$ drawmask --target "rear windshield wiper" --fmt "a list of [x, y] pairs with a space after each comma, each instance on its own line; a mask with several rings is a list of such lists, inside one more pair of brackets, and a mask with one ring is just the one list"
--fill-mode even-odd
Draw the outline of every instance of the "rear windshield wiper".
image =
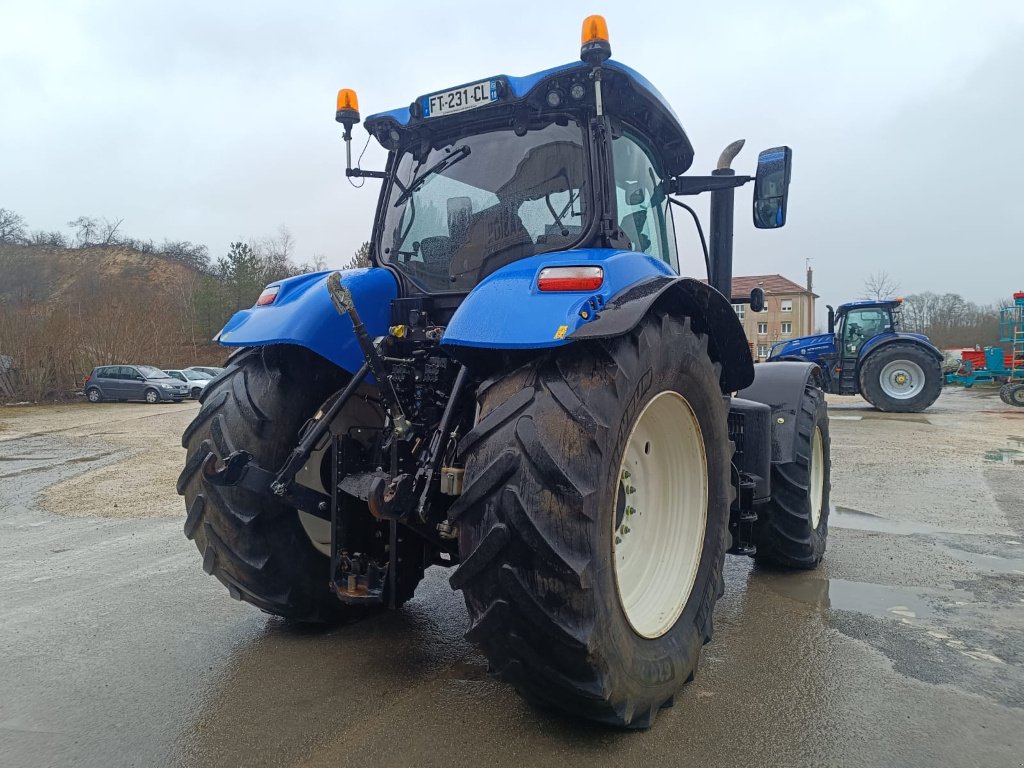
[[472, 152], [469, 146], [463, 145], [455, 150], [450, 154], [440, 160], [417, 177], [407, 186], [403, 188], [403, 190], [394, 203], [392, 207], [397, 207], [408, 199], [424, 182], [430, 176], [441, 172], [468, 156]]

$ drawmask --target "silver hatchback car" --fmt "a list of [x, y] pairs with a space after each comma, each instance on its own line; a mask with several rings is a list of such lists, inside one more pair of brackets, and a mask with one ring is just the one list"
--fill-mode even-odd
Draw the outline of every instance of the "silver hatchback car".
[[179, 402], [189, 396], [189, 389], [185, 383], [170, 377], [161, 369], [145, 365], [112, 365], [95, 367], [85, 382], [84, 391], [89, 402], [97, 403], [106, 400], [142, 400], [149, 403], [165, 402], [170, 401]]

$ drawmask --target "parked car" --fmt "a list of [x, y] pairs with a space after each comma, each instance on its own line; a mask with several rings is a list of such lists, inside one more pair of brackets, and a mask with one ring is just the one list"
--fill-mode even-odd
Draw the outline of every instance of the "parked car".
[[215, 377], [225, 370], [223, 367], [203, 366], [191, 366], [185, 370], [198, 371], [208, 373], [211, 377]]
[[199, 370], [187, 369], [163, 369], [169, 376], [185, 383], [189, 390], [190, 395], [194, 400], [198, 398], [208, 382], [212, 380], [213, 375]]
[[172, 401], [179, 402], [189, 395], [189, 388], [185, 383], [169, 376], [161, 369], [146, 365], [110, 365], [95, 367], [85, 382], [84, 389], [86, 397], [91, 402], [96, 403], [106, 400], [143, 400], [149, 403]]

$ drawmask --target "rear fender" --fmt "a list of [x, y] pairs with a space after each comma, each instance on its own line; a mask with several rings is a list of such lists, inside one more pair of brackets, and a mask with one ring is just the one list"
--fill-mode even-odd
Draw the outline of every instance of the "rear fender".
[[573, 341], [617, 336], [631, 331], [649, 311], [656, 308], [666, 310], [675, 315], [689, 317], [694, 321], [695, 330], [708, 335], [708, 350], [712, 359], [721, 364], [720, 385], [723, 392], [732, 392], [747, 386], [754, 380], [754, 367], [748, 341], [742, 326], [729, 300], [712, 287], [698, 280], [674, 276], [654, 277], [633, 286], [615, 296], [595, 320], [579, 328], [571, 337]]
[[797, 418], [806, 386], [809, 382], [819, 387], [820, 368], [814, 363], [781, 361], [770, 365], [763, 364], [755, 366], [753, 382], [747, 387], [737, 392], [737, 397], [769, 405], [772, 410], [771, 458], [773, 463], [782, 464], [792, 462], [795, 458], [796, 432]]
[[[748, 384], [753, 379], [753, 366], [747, 340], [729, 301], [708, 285], [689, 278], [680, 278], [665, 262], [642, 253], [609, 249], [581, 249], [535, 256], [509, 264], [486, 278], [467, 296], [449, 323], [441, 343], [448, 346], [500, 350], [544, 349], [563, 346], [576, 341], [617, 336], [631, 331], [655, 304], [695, 319], [698, 331], [709, 334], [709, 351], [713, 359], [722, 363], [722, 390], [732, 391]], [[582, 292], [540, 292], [536, 285], [541, 269], [554, 266], [602, 266], [605, 280], [597, 290]]]
[[[356, 372], [364, 361], [349, 318], [340, 316], [332, 305], [326, 284], [330, 270], [291, 278], [270, 284], [281, 287], [273, 303], [239, 311], [228, 322], [215, 339], [224, 346], [235, 347], [264, 346], [274, 344], [293, 344], [310, 349], [346, 371]], [[383, 268], [341, 270], [342, 281], [351, 291], [359, 314], [371, 338], [383, 335], [388, 331], [391, 301], [397, 296], [397, 285], [391, 273]]]
[[[613, 297], [631, 286], [657, 276], [666, 277], [674, 274], [667, 264], [646, 254], [610, 249], [580, 249], [539, 255], [516, 261], [501, 268], [480, 282], [464, 300], [450, 321], [440, 343], [449, 346], [502, 350], [544, 349], [567, 345], [578, 328], [593, 322]], [[539, 274], [543, 268], [558, 266], [600, 266], [604, 271], [604, 281], [597, 290], [541, 292], [537, 285]]]
[[860, 360], [862, 361], [873, 351], [888, 344], [900, 342], [918, 346], [934, 356], [938, 361], [942, 362], [943, 354], [938, 348], [934, 346], [926, 335], [913, 333], [897, 332], [888, 332], [874, 336], [864, 343], [860, 350]]

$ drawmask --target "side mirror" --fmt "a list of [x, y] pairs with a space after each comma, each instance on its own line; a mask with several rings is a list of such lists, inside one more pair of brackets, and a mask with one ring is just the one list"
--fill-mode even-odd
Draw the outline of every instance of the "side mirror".
[[828, 332], [831, 336], [835, 334], [835, 313], [834, 308], [830, 305], [826, 305], [828, 312]]
[[144, 377], [140, 375], [137, 375], [134, 377], [136, 381], [145, 381], [145, 379]]
[[755, 182], [753, 204], [753, 223], [756, 228], [765, 229], [777, 228], [785, 226], [788, 191], [791, 175], [792, 151], [789, 147], [783, 146], [763, 151], [759, 154]]
[[759, 313], [765, 308], [766, 302], [766, 297], [764, 289], [756, 286], [751, 292], [749, 301], [752, 312]]

